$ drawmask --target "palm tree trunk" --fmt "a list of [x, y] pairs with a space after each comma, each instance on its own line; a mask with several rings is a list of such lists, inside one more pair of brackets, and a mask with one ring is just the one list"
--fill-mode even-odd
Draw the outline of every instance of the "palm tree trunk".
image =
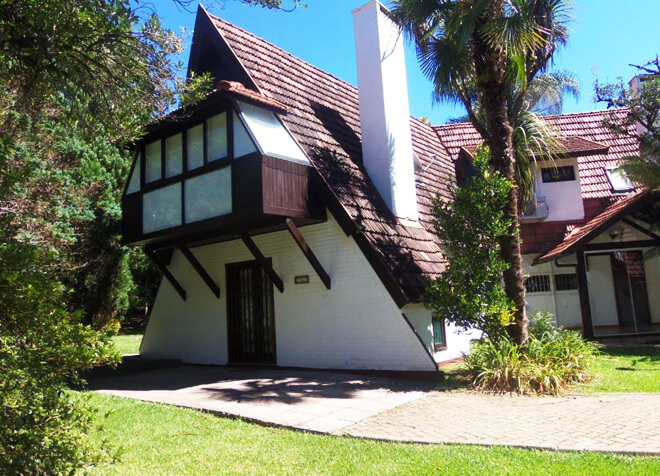
[[[475, 68], [477, 75], [477, 88], [486, 118], [486, 129], [487, 135], [484, 139], [490, 150], [490, 162], [493, 168], [516, 185], [514, 162], [513, 131], [508, 118], [506, 78], [506, 60], [500, 52], [489, 47], [477, 32], [473, 39], [475, 46], [474, 52]], [[503, 273], [505, 292], [515, 305], [514, 324], [507, 329], [516, 343], [525, 344], [528, 339], [528, 321], [525, 308], [525, 294], [522, 256], [519, 235], [518, 196], [517, 187], [512, 187], [504, 211], [506, 217], [511, 223], [508, 234], [500, 238], [501, 256], [510, 267]], [[504, 0], [491, 0], [488, 12], [497, 18], [504, 8]]]

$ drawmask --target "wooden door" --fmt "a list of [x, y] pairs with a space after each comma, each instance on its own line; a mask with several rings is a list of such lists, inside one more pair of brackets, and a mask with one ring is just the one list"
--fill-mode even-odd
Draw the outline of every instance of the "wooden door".
[[234, 363], [276, 364], [275, 328], [274, 315], [273, 285], [262, 267], [255, 261], [226, 264], [227, 288], [227, 311], [229, 362]]

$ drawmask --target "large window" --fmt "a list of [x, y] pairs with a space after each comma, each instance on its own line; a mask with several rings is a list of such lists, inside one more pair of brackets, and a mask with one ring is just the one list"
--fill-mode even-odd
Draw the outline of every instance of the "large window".
[[443, 350], [447, 348], [446, 340], [445, 323], [445, 319], [432, 319], [433, 327], [433, 338], [434, 348], [436, 351]]
[[560, 167], [543, 168], [541, 169], [542, 179], [543, 183], [549, 183], [569, 181], [575, 181], [575, 170], [573, 166], [564, 166]]
[[227, 157], [228, 153], [227, 128], [227, 113], [222, 113], [212, 117], [207, 120], [207, 161], [213, 161]]
[[166, 139], [166, 177], [169, 178], [181, 174], [183, 171], [183, 162], [182, 139], [182, 134], [180, 133]]
[[204, 125], [203, 123], [187, 130], [187, 169], [192, 170], [204, 166]]
[[185, 217], [186, 223], [190, 223], [227, 214], [232, 211], [231, 167], [228, 166], [221, 169], [203, 174], [185, 181]]
[[182, 224], [181, 201], [181, 183], [177, 183], [143, 194], [143, 233], [148, 233], [180, 225]]

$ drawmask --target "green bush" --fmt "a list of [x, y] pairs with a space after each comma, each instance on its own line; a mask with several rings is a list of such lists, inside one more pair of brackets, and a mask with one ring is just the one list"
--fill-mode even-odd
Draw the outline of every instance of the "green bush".
[[526, 346], [518, 345], [507, 337], [496, 339], [486, 338], [474, 344], [470, 355], [466, 357], [465, 361], [476, 388], [486, 391], [499, 392], [514, 392], [524, 394], [561, 394], [569, 389], [575, 384], [590, 380], [588, 370], [589, 366], [598, 352], [598, 344], [584, 340], [578, 332], [564, 329], [553, 324], [551, 315], [546, 312], [537, 312], [530, 327], [530, 337]]

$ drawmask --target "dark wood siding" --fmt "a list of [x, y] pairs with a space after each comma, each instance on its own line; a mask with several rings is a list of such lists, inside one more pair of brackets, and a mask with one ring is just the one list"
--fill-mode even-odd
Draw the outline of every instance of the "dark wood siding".
[[263, 161], [263, 206], [266, 213], [305, 218], [309, 217], [308, 189], [309, 185], [309, 166], [297, 163], [264, 156]]

